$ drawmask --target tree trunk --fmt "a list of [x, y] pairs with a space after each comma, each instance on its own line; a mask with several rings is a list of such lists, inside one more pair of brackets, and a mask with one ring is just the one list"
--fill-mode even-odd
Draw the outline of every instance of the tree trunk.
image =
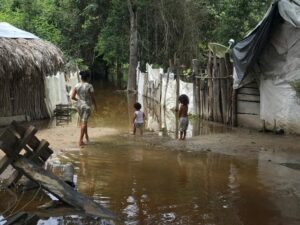
[[134, 5], [133, 0], [128, 0], [128, 8], [130, 15], [130, 51], [129, 62], [128, 81], [127, 90], [130, 91], [135, 91], [136, 89], [136, 70], [138, 62], [137, 57], [138, 49], [138, 45], [137, 26], [137, 11], [135, 6]]
[[209, 50], [207, 73], [208, 75], [208, 96], [209, 96], [207, 100], [208, 102], [208, 114], [207, 116], [208, 120], [213, 120], [213, 106], [214, 102], [213, 93], [213, 85], [212, 78], [213, 74], [212, 67], [213, 67], [212, 60], [212, 52]]
[[122, 66], [119, 62], [118, 60], [116, 68], [117, 72], [117, 87], [120, 89], [122, 89], [122, 81], [123, 77]]

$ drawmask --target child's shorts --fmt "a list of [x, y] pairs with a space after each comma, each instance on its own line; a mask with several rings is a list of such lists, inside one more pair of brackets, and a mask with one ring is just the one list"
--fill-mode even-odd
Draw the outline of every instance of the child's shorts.
[[89, 106], [85, 105], [78, 107], [78, 111], [80, 118], [82, 122], [88, 122], [88, 120], [91, 114], [91, 108]]
[[143, 128], [144, 123], [134, 123], [134, 127], [137, 128]]
[[180, 117], [179, 122], [179, 128], [181, 132], [186, 131], [188, 127], [189, 124], [188, 117]]

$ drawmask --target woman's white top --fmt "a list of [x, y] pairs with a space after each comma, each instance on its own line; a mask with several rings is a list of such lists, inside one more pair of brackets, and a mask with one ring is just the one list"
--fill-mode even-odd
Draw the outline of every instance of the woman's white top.
[[134, 123], [144, 123], [143, 112], [141, 111], [135, 111], [136, 118], [135, 119]]

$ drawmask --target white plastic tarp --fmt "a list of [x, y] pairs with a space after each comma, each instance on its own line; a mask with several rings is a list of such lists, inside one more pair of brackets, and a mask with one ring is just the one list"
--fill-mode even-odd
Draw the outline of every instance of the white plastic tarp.
[[294, 1], [288, 0], [281, 0], [278, 2], [278, 6], [279, 12], [282, 18], [289, 23], [294, 26], [300, 28], [300, 0], [292, 0]]
[[295, 27], [300, 28], [300, 0], [277, 0], [279, 1], [274, 1], [265, 16], [259, 24], [241, 41], [235, 44], [232, 50], [232, 54], [235, 70], [235, 74], [234, 79], [235, 83], [234, 88], [238, 88], [241, 83], [247, 76], [251, 75], [250, 71], [259, 58], [262, 52], [269, 41], [270, 36], [275, 36], [271, 33], [279, 27], [282, 23], [281, 18], [286, 22]]
[[4, 22], [0, 22], [0, 37], [5, 38], [16, 38], [33, 39], [39, 39], [38, 37], [33, 34], [15, 27], [11, 25], [8, 23]]
[[260, 113], [261, 119], [265, 120], [271, 129], [276, 124], [277, 128], [282, 128], [290, 132], [300, 133], [300, 100], [296, 95], [295, 90], [291, 87], [290, 83], [300, 79], [300, 29], [293, 26], [287, 22], [278, 25], [276, 32], [272, 35], [272, 39], [265, 48], [259, 60], [260, 70], [261, 70], [260, 77], [260, 88], [261, 108]]

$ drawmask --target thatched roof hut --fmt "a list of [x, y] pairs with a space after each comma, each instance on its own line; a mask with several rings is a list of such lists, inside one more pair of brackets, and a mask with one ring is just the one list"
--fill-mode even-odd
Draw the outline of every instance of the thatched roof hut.
[[18, 29], [6, 23], [0, 23], [0, 100], [1, 104], [0, 111], [0, 117], [6, 117], [18, 115], [24, 115], [32, 119], [40, 119], [48, 117], [45, 101], [45, 91], [44, 80], [46, 76], [52, 75], [62, 69], [63, 65], [63, 55], [59, 48], [48, 42], [40, 39], [32, 34]]

